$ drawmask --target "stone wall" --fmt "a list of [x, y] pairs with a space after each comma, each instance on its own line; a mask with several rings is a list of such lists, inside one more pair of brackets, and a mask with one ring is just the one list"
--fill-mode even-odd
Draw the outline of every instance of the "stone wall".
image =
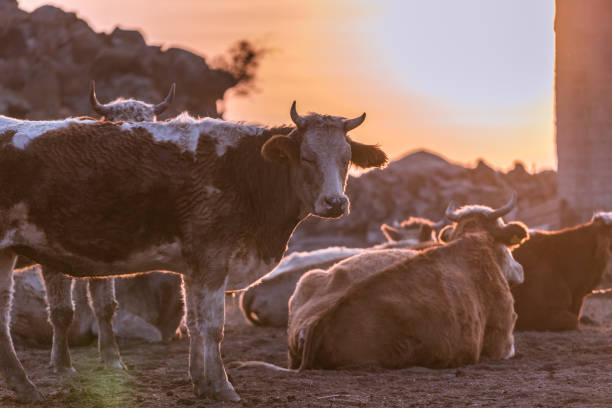
[[612, 0], [556, 0], [555, 31], [556, 35], [555, 54], [555, 92], [556, 136], [558, 160], [558, 187], [560, 199], [566, 201], [568, 210], [574, 216], [565, 215], [565, 225], [588, 220], [596, 210], [612, 210], [612, 184], [610, 180], [612, 173]]

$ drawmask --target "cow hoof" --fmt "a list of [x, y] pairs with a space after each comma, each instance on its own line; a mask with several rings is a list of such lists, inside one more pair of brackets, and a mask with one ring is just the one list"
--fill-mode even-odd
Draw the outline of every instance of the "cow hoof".
[[77, 374], [76, 370], [71, 366], [60, 366], [52, 365], [51, 367], [54, 374], [64, 375], [65, 376], [69, 376]]
[[17, 398], [20, 403], [24, 403], [29, 404], [41, 401], [43, 400], [43, 397], [32, 383], [28, 381], [27, 383], [21, 386], [15, 387], [15, 391], [17, 394]]
[[127, 368], [124, 363], [120, 360], [114, 360], [110, 361], [107, 361], [105, 365], [106, 365], [106, 368], [116, 370], [127, 370]]
[[239, 395], [238, 395], [229, 381], [226, 381], [222, 386], [213, 388], [212, 385], [208, 384], [204, 381], [194, 383], [194, 391], [197, 397], [208, 397], [218, 401], [239, 402], [241, 399]]

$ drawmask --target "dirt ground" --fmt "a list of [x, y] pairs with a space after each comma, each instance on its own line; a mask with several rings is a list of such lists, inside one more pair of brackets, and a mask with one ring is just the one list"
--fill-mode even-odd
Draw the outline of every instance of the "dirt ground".
[[[507, 361], [482, 361], [478, 364], [458, 369], [427, 369], [418, 367], [394, 371], [374, 368], [365, 368], [337, 371], [312, 371], [300, 373], [281, 373], [252, 368], [227, 370], [242, 399], [240, 403], [222, 403], [194, 397], [187, 375], [188, 341], [183, 339], [167, 344], [147, 345], [121, 344], [122, 357], [130, 370], [124, 372], [104, 370], [100, 365], [95, 345], [72, 349], [73, 364], [79, 373], [69, 378], [53, 375], [48, 367], [49, 350], [27, 348], [16, 344], [21, 361], [34, 382], [47, 398], [40, 406], [85, 408], [112, 407], [364, 407], [456, 407], [467, 406], [560, 407], [610, 407], [612, 401], [612, 297], [598, 296], [590, 299], [585, 306], [584, 314], [589, 322], [576, 332], [556, 333], [523, 332], [516, 335], [517, 357]], [[286, 367], [286, 337], [283, 329], [257, 328], [246, 324], [233, 305], [229, 305], [226, 332], [223, 348], [224, 361], [245, 360], [263, 360]], [[0, 407], [21, 407], [4, 383], [0, 381]]]

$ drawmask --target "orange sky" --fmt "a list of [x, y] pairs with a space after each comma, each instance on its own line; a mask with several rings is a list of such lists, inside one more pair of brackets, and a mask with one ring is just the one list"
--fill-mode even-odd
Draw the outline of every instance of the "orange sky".
[[[260, 90], [246, 98], [227, 96], [227, 118], [270, 124], [288, 123], [290, 102], [296, 98], [299, 112], [311, 111], [352, 117], [367, 111], [366, 123], [352, 133], [357, 140], [379, 144], [394, 157], [418, 148], [434, 150], [456, 161], [471, 163], [480, 156], [498, 167], [508, 168], [516, 158], [524, 161], [528, 167], [555, 167], [553, 136], [553, 103], [554, 1], [506, 0], [380, 0], [235, 0], [213, 1], [191, 0], [158, 1], [152, 0], [52, 0], [52, 4], [76, 12], [97, 30], [111, 31], [114, 26], [140, 29], [149, 42], [166, 46], [180, 46], [210, 57], [224, 52], [236, 40], [246, 38], [272, 49], [261, 65], [257, 85]], [[37, 0], [20, 0], [21, 7], [29, 11], [48, 2]]]

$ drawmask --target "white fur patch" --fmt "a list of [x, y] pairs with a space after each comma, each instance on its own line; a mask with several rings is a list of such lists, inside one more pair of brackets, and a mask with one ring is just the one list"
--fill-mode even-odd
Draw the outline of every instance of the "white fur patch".
[[598, 220], [602, 221], [605, 225], [612, 225], [612, 212], [598, 212], [593, 215], [593, 221]]
[[[455, 216], [459, 218], [465, 217], [465, 216], [473, 214], [481, 214], [485, 216], [494, 212], [495, 210], [490, 207], [483, 205], [467, 205], [461, 207], [454, 212]], [[496, 220], [498, 220], [498, 225], [502, 226], [504, 225], [501, 217]]]
[[16, 231], [15, 229], [11, 229], [6, 232], [4, 236], [0, 242], [0, 250], [5, 249], [13, 244]]
[[255, 136], [261, 134], [266, 129], [253, 125], [246, 125], [210, 118], [201, 118], [197, 119], [190, 116], [186, 113], [182, 114], [171, 120], [164, 122], [154, 122], [126, 123], [122, 125], [122, 130], [130, 130], [136, 128], [143, 128], [150, 132], [153, 136], [154, 140], [162, 142], [166, 141], [174, 143], [180, 147], [182, 151], [188, 151], [195, 152], [198, 144], [200, 134], [204, 133], [212, 138], [216, 144], [216, 152], [218, 156], [223, 156], [229, 147], [235, 146], [242, 137], [249, 136]]
[[515, 355], [515, 348], [514, 343], [513, 343], [510, 350], [508, 354], [505, 358], [505, 359], [509, 359], [514, 357]]
[[28, 210], [27, 205], [21, 202], [10, 208], [5, 214], [6, 219], [9, 224], [16, 224], [17, 227], [7, 231], [0, 241], [0, 249], [8, 247], [17, 243], [26, 243], [30, 245], [43, 246], [47, 244], [46, 236], [45, 233], [34, 224], [29, 221], [28, 216]]
[[213, 186], [209, 185], [208, 186], [204, 186], [204, 189], [207, 195], [209, 196], [221, 193], [221, 190]]
[[354, 255], [364, 252], [365, 249], [340, 247], [332, 247], [308, 252], [295, 252], [282, 259], [278, 266], [262, 278], [262, 281], [268, 280], [273, 278], [276, 276], [298, 269], [306, 268], [310, 265], [313, 266], [322, 263], [330, 262], [335, 260], [340, 261]]
[[74, 118], [68, 118], [63, 120], [47, 121], [31, 121], [15, 119], [0, 115], [0, 132], [15, 131], [12, 141], [13, 146], [20, 149], [24, 149], [30, 142], [39, 136], [49, 131], [65, 128], [74, 123], [85, 124], [96, 123], [92, 120], [81, 120]]
[[500, 265], [506, 279], [509, 283], [518, 284], [523, 283], [524, 279], [524, 271], [522, 265], [516, 261], [512, 255], [512, 253], [508, 247], [503, 246], [503, 250], [505, 255], [501, 265]]

